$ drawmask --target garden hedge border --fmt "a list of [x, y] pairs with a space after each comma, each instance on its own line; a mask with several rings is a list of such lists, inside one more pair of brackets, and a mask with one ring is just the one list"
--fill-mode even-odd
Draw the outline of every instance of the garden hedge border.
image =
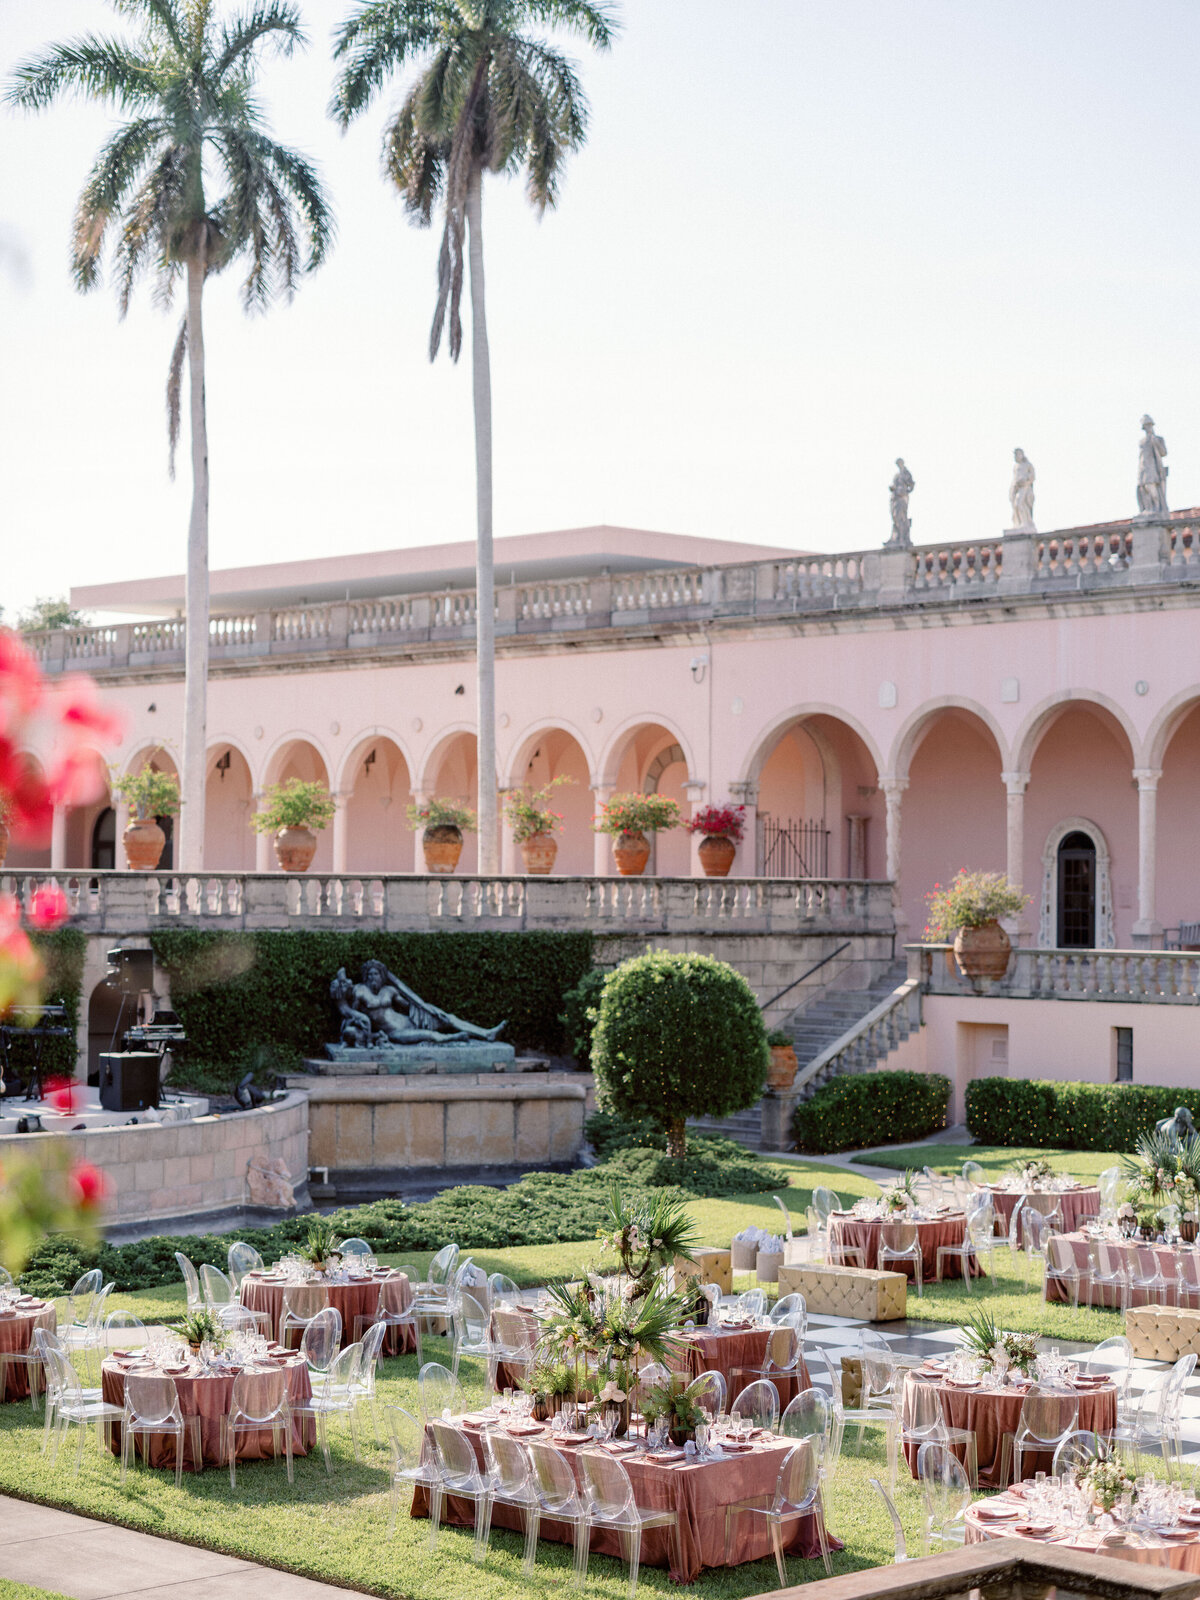
[[1131, 1151], [1140, 1135], [1151, 1131], [1157, 1121], [1172, 1114], [1177, 1106], [1193, 1097], [1186, 1088], [1125, 1083], [1089, 1083], [995, 1077], [972, 1080], [965, 1091], [967, 1128], [978, 1142], [989, 1145], [1046, 1147], [1098, 1151]]
[[824, 1153], [889, 1144], [898, 1144], [920, 1139], [946, 1126], [952, 1084], [944, 1075], [897, 1071], [839, 1075], [795, 1107], [791, 1126], [797, 1150]]

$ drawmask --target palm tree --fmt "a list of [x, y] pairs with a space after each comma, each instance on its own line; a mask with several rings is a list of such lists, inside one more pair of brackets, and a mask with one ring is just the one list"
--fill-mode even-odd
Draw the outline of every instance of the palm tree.
[[617, 27], [609, 6], [596, 0], [364, 0], [335, 35], [335, 58], [345, 62], [329, 111], [343, 128], [368, 106], [390, 75], [421, 61], [418, 76], [384, 130], [384, 166], [418, 225], [428, 226], [439, 200], [444, 213], [436, 303], [429, 345], [430, 360], [436, 357], [448, 319], [450, 356], [457, 362], [462, 346], [461, 302], [464, 274], [464, 237], [468, 231], [477, 488], [477, 739], [480, 872], [498, 871], [494, 691], [494, 588], [492, 546], [492, 441], [490, 365], [485, 306], [481, 203], [483, 174], [525, 172], [528, 197], [540, 213], [557, 202], [560, 173], [568, 153], [581, 147], [586, 135], [588, 107], [572, 62], [548, 42], [530, 36], [529, 29], [543, 24], [583, 36], [597, 49], [609, 48]]
[[193, 493], [189, 527], [186, 590], [186, 683], [179, 866], [191, 872], [203, 867], [208, 619], [208, 468], [202, 299], [207, 278], [243, 257], [248, 267], [241, 291], [246, 309], [263, 309], [280, 293], [290, 297], [299, 274], [320, 264], [332, 240], [332, 219], [315, 170], [301, 155], [269, 138], [256, 97], [256, 72], [263, 52], [287, 55], [305, 41], [297, 7], [288, 0], [256, 0], [240, 14], [221, 24], [213, 0], [112, 0], [115, 7], [141, 23], [135, 40], [88, 36], [57, 45], [18, 66], [4, 96], [14, 106], [39, 111], [69, 92], [110, 104], [127, 115], [100, 152], [78, 202], [72, 244], [73, 275], [81, 292], [99, 284], [104, 243], [116, 234], [111, 255], [123, 317], [139, 277], [150, 272], [156, 300], [168, 304], [178, 279], [186, 278], [186, 308], [169, 366], [167, 401], [172, 477], [185, 358], [189, 376]]

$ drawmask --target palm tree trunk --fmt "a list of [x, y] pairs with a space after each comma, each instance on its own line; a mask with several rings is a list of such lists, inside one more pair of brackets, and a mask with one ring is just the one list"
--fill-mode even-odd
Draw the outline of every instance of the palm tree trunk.
[[467, 184], [466, 209], [469, 228], [469, 255], [472, 319], [473, 387], [477, 483], [477, 720], [479, 872], [492, 875], [499, 871], [495, 729], [495, 680], [494, 657], [495, 611], [492, 530], [492, 434], [490, 361], [486, 321], [481, 213], [482, 172], [476, 166]]
[[202, 297], [206, 267], [202, 254], [188, 261], [188, 348], [193, 494], [189, 528], [185, 607], [185, 690], [179, 842], [176, 864], [179, 871], [196, 872], [203, 868], [206, 747], [206, 700], [209, 642], [208, 517], [209, 483], [202, 316]]

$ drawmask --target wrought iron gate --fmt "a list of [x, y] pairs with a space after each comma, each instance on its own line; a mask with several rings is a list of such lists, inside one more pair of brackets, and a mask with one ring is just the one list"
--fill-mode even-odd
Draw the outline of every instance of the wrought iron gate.
[[777, 819], [768, 815], [760, 818], [762, 849], [761, 876], [773, 878], [828, 878], [829, 831], [822, 822], [814, 820]]

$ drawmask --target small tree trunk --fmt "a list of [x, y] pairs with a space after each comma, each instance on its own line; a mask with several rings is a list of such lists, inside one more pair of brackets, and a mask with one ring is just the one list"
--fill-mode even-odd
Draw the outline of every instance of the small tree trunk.
[[681, 1159], [686, 1155], [686, 1139], [685, 1120], [681, 1118], [672, 1118], [668, 1124], [667, 1149], [668, 1158]]
[[498, 873], [498, 816], [495, 735], [495, 684], [494, 651], [495, 615], [492, 530], [492, 433], [490, 363], [486, 318], [481, 213], [482, 172], [476, 166], [468, 181], [466, 208], [469, 230], [469, 255], [472, 320], [473, 388], [477, 479], [477, 565], [476, 584], [477, 632], [477, 725], [479, 873]]
[[209, 643], [208, 513], [209, 491], [202, 301], [206, 269], [202, 245], [200, 255], [189, 260], [187, 271], [188, 314], [187, 321], [193, 495], [189, 528], [185, 599], [185, 698], [177, 869], [193, 873], [203, 868], [206, 756], [206, 701]]

